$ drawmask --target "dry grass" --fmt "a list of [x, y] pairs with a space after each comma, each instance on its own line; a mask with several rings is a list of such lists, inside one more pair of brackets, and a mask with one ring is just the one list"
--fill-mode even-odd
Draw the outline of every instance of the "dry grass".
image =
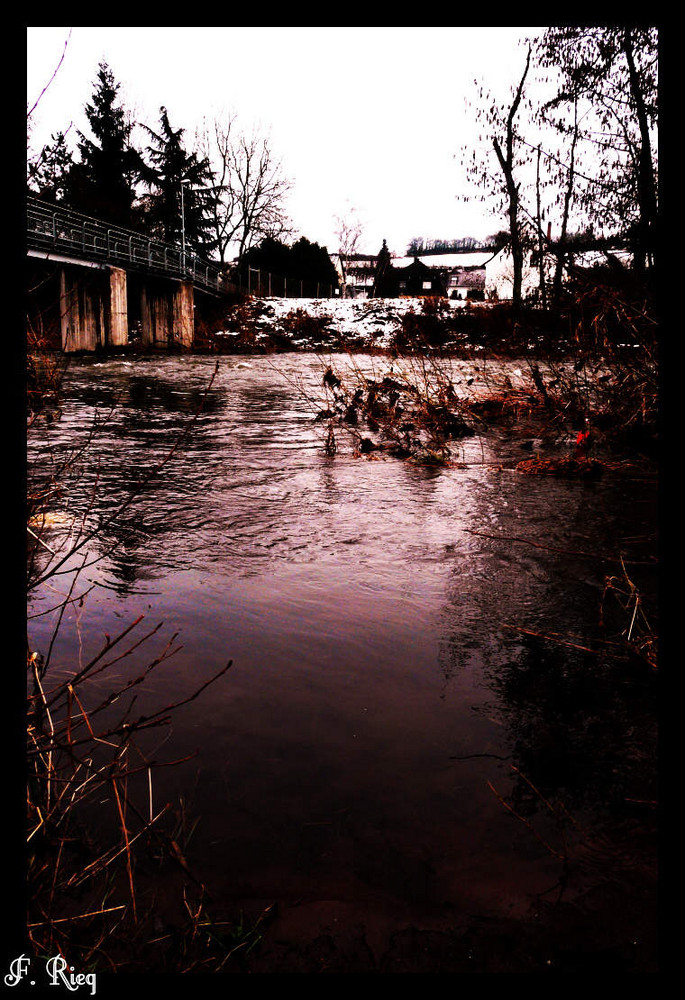
[[[170, 805], [155, 800], [155, 772], [183, 761], [159, 759], [156, 733], [165, 730], [176, 713], [224, 676], [232, 664], [214, 670], [191, 694], [143, 712], [137, 709], [138, 696], [154, 672], [159, 672], [180, 648], [177, 634], [163, 642], [160, 624], [149, 626], [142, 615], [105, 640], [83, 663], [57, 670], [53, 662], [58, 638], [69, 610], [85, 608], [93, 584], [85, 580], [84, 571], [107, 553], [91, 554], [104, 526], [90, 524], [88, 503], [77, 517], [58, 511], [63, 479], [87, 450], [101, 424], [95, 424], [81, 449], [60, 463], [47, 484], [28, 490], [28, 537], [27, 596], [43, 593], [58, 579], [67, 579], [67, 589], [43, 615], [52, 614], [55, 623], [41, 652], [31, 644], [31, 615], [28, 622], [26, 739], [27, 743], [27, 940], [36, 957], [63, 954], [80, 967], [119, 971], [149, 935], [149, 902], [141, 898], [138, 873], [140, 859], [153, 857], [177, 868], [183, 856]], [[30, 337], [35, 359], [30, 367], [29, 428], [58, 402], [62, 367]], [[193, 419], [151, 474], [158, 476], [191, 433]], [[111, 525], [135, 500], [134, 493], [107, 517]], [[91, 818], [97, 817], [98, 835], [91, 834]]]

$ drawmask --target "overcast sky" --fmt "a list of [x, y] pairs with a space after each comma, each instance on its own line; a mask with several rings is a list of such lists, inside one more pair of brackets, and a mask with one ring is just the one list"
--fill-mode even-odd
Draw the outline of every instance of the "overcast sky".
[[504, 225], [478, 207], [459, 200], [464, 187], [457, 157], [461, 144], [476, 136], [463, 99], [475, 94], [474, 79], [483, 79], [489, 89], [506, 94], [521, 75], [526, 56], [518, 41], [545, 29], [521, 27], [75, 27], [27, 27], [27, 106], [31, 106], [49, 81], [69, 37], [63, 64], [35, 111], [32, 144], [39, 149], [57, 130], [86, 128], [82, 107], [90, 100], [99, 61], [107, 61], [121, 87], [120, 97], [139, 119], [155, 128], [161, 104], [167, 107], [172, 127], [186, 127], [189, 146], [197, 124], [222, 112], [234, 112], [245, 128], [258, 127], [269, 139], [294, 187], [287, 207], [297, 232], [336, 251], [336, 216], [347, 216], [353, 208], [365, 225], [362, 251], [376, 253], [385, 237], [391, 250], [402, 255], [413, 236], [431, 239], [489, 235]]

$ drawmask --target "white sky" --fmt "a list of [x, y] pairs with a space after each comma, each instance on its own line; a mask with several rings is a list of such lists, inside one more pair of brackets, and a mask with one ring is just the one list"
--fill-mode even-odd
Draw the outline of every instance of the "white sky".
[[486, 236], [505, 226], [479, 206], [463, 203], [458, 150], [476, 132], [463, 100], [475, 91], [475, 78], [504, 96], [520, 77], [526, 56], [517, 42], [545, 29], [521, 27], [72, 27], [27, 27], [27, 106], [31, 106], [49, 81], [71, 32], [63, 64], [35, 111], [31, 145], [40, 148], [53, 133], [70, 125], [87, 131], [82, 107], [90, 100], [99, 61], [106, 60], [120, 85], [119, 98], [141, 120], [155, 128], [161, 104], [167, 107], [172, 127], [185, 127], [189, 147], [196, 124], [222, 111], [235, 112], [245, 129], [256, 125], [268, 136], [294, 187], [287, 209], [299, 233], [336, 251], [335, 216], [347, 216], [353, 207], [364, 224], [363, 252], [376, 253], [385, 237], [392, 252], [403, 254], [412, 237], [449, 238]]

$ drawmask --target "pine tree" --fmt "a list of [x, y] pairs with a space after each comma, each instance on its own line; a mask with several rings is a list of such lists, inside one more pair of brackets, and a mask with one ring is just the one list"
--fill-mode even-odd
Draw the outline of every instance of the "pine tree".
[[40, 198], [57, 203], [63, 203], [68, 201], [69, 193], [69, 175], [74, 166], [73, 155], [67, 146], [65, 132], [57, 132], [51, 136], [52, 143], [43, 147], [37, 158], [29, 163], [27, 181], [29, 191]]
[[163, 106], [160, 110], [160, 124], [158, 132], [146, 126], [153, 143], [147, 149], [148, 162], [144, 174], [144, 178], [150, 192], [145, 201], [146, 228], [149, 232], [165, 242], [178, 244], [184, 241], [187, 248], [205, 255], [210, 253], [214, 246], [210, 232], [209, 212], [214, 192], [208, 189], [212, 179], [207, 160], [185, 150], [183, 142], [184, 128], [173, 129], [169, 121], [167, 109]]
[[375, 297], [382, 297], [388, 293], [388, 283], [392, 273], [391, 256], [385, 238], [378, 255], [374, 276], [374, 282], [372, 294]]
[[80, 159], [73, 167], [69, 176], [69, 200], [73, 208], [119, 225], [129, 226], [134, 223], [135, 186], [141, 166], [141, 158], [130, 142], [131, 125], [128, 121], [125, 109], [118, 102], [119, 86], [107, 64], [103, 62], [99, 66], [94, 93], [85, 110], [92, 135], [91, 139], [79, 132], [78, 150]]

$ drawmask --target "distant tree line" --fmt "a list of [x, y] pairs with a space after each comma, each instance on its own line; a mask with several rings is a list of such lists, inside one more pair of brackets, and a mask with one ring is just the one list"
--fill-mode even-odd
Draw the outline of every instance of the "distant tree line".
[[[190, 148], [183, 128], [174, 126], [167, 108], [161, 107], [156, 125], [135, 122], [120, 100], [118, 83], [106, 62], [100, 62], [91, 99], [84, 107], [89, 133], [77, 132], [74, 143], [69, 126], [51, 136], [51, 142], [28, 158], [27, 183], [30, 194], [123, 227], [138, 231], [176, 245], [184, 239], [189, 251], [225, 262], [264, 240], [290, 237], [292, 229], [283, 204], [290, 185], [265, 136], [245, 133], [238, 128], [234, 115], [215, 121], [195, 137], [194, 148]], [[34, 107], [28, 114], [29, 137]], [[136, 142], [133, 135], [144, 137]]]
[[416, 237], [411, 240], [407, 248], [407, 256], [418, 256], [481, 249], [495, 249], [507, 241], [507, 234], [501, 232], [481, 240], [471, 237], [464, 237], [457, 239], [446, 240], [442, 239], [426, 239], [422, 237]]

